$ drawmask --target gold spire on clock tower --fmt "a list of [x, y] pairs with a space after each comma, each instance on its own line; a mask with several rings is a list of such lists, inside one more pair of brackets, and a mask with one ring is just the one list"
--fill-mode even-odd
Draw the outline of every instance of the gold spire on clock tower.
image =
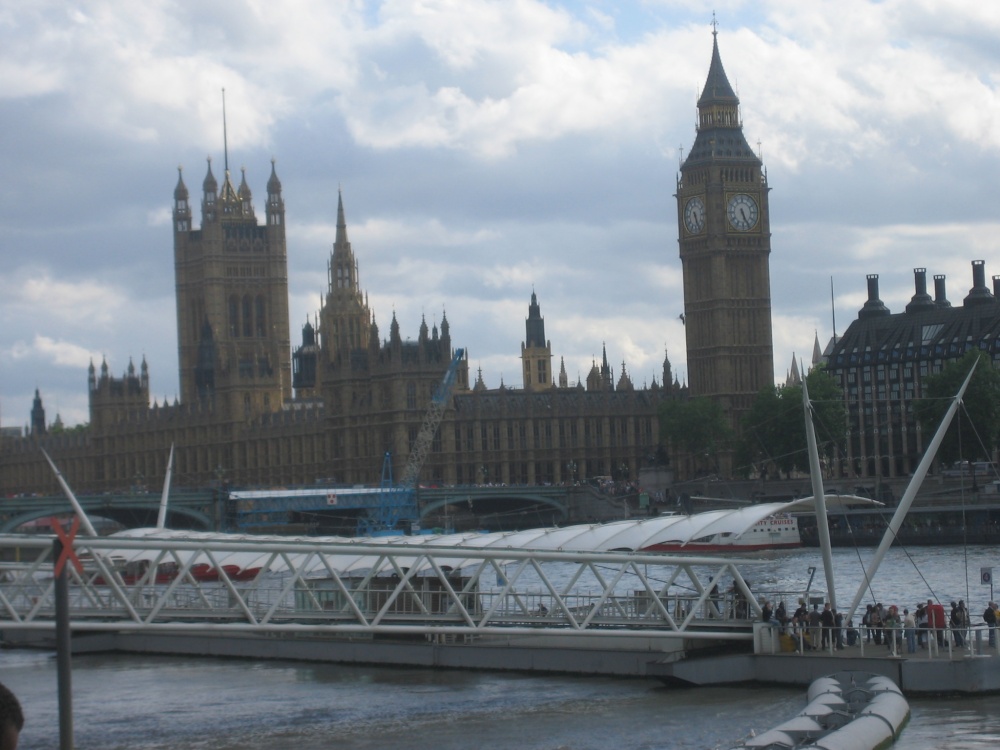
[[707, 79], [698, 103], [698, 124], [695, 142], [680, 168], [676, 192], [680, 255], [683, 269], [685, 326], [690, 394], [718, 400], [735, 428], [760, 389], [774, 384], [769, 271], [770, 238], [767, 173], [744, 137], [738, 98], [725, 73], [718, 48], [717, 33], [714, 29], [712, 57]]

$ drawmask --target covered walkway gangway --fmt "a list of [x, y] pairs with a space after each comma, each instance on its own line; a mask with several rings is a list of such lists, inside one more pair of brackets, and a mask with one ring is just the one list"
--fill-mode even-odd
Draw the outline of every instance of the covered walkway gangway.
[[[70, 624], [75, 632], [179, 632], [203, 630], [255, 633], [310, 632], [321, 634], [418, 634], [474, 637], [548, 631], [569, 637], [584, 634], [606, 638], [643, 633], [696, 639], [750, 639], [752, 620], [759, 617], [759, 608], [740, 571], [754, 560], [621, 551], [587, 551], [503, 545], [498, 541], [514, 542], [513, 536], [468, 535], [459, 544], [444, 544], [445, 538], [401, 537], [390, 540], [335, 540], [224, 536], [160, 531], [147, 535], [77, 538], [72, 547], [82, 563], [82, 571], [70, 566]], [[2, 536], [0, 553], [6, 561], [0, 568], [0, 629], [43, 630], [53, 627], [55, 612], [52, 541], [44, 537]]]

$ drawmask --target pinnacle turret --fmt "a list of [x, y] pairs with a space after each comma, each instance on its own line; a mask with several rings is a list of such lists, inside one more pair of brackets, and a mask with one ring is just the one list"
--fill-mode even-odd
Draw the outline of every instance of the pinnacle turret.
[[335, 239], [330, 264], [330, 291], [345, 290], [350, 294], [357, 295], [360, 304], [360, 292], [357, 275], [357, 267], [353, 252], [348, 238], [342, 194], [338, 189], [337, 223]]
[[268, 194], [280, 193], [282, 189], [281, 183], [277, 175], [275, 165], [276, 161], [273, 157], [271, 160], [271, 173], [266, 186]]
[[345, 215], [342, 196], [342, 191], [338, 189], [338, 199], [337, 220], [335, 242], [336, 245], [345, 245], [349, 247]]
[[218, 189], [218, 185], [212, 170], [212, 161], [211, 157], [207, 157], [207, 172], [203, 182], [203, 192], [207, 194], [217, 195]]
[[267, 183], [266, 221], [269, 227], [280, 226], [284, 224], [284, 205], [281, 193], [282, 188], [281, 183], [276, 174], [275, 159], [271, 159], [271, 174]]
[[174, 198], [175, 202], [182, 201], [186, 202], [189, 198], [189, 192], [183, 180], [182, 171], [182, 167], [178, 166], [178, 181], [174, 191]]
[[182, 172], [182, 168], [178, 165], [178, 181], [174, 191], [174, 204], [173, 215], [175, 231], [180, 232], [188, 231], [191, 227], [191, 213], [188, 190], [183, 180]]

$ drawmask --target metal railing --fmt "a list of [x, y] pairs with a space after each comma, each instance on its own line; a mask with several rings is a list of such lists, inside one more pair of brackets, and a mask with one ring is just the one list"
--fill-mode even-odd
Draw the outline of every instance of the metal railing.
[[[77, 538], [73, 546], [83, 570], [68, 566], [70, 623], [74, 631], [184, 631], [305, 632], [333, 634], [462, 634], [467, 637], [547, 631], [561, 636], [587, 634], [610, 638], [635, 635], [677, 638], [748, 640], [761, 610], [738, 569], [756, 561], [643, 553], [603, 553], [443, 547], [365, 542], [338, 543], [221, 538]], [[0, 535], [0, 579], [0, 629], [44, 630], [54, 627], [55, 605], [51, 539]], [[716, 592], [731, 580], [734, 592], [720, 597]], [[743, 617], [738, 617], [738, 602], [743, 602]]]
[[756, 639], [758, 653], [777, 653], [783, 651], [793, 651], [797, 653], [824, 652], [834, 656], [843, 652], [864, 657], [903, 657], [950, 660], [986, 656], [1000, 656], [1000, 640], [996, 629], [983, 624], [959, 628], [949, 627], [937, 628], [925, 627], [909, 628], [897, 627], [889, 628], [845, 627], [833, 628], [822, 626], [782, 626], [777, 624], [759, 622], [754, 626], [764, 634]]

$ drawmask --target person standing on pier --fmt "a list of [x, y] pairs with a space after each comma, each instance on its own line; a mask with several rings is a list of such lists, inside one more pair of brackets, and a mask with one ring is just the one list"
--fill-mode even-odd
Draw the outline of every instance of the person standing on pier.
[[830, 645], [835, 623], [834, 615], [830, 603], [826, 602], [821, 617], [821, 626], [822, 630], [821, 643], [821, 647], [825, 649]]
[[852, 647], [856, 645], [860, 638], [860, 632], [854, 627], [852, 618], [848, 617], [846, 624], [846, 644], [848, 647]]
[[913, 614], [906, 608], [903, 609], [903, 629], [907, 647], [907, 653], [911, 654], [916, 653], [916, 622]]
[[882, 645], [883, 629], [883, 608], [881, 603], [877, 603], [873, 608], [869, 616], [869, 626], [873, 635], [874, 644], [878, 645]]
[[953, 601], [951, 604], [951, 610], [949, 618], [949, 623], [951, 627], [954, 641], [956, 647], [961, 648], [964, 646], [964, 634], [965, 624], [964, 607]]
[[945, 614], [943, 606], [939, 603], [934, 603], [932, 599], [928, 599], [926, 609], [928, 616], [928, 625], [932, 630], [939, 648], [944, 648], [944, 637], [947, 627]]
[[900, 641], [899, 635], [901, 625], [898, 613], [898, 609], [894, 604], [887, 609], [884, 624], [885, 643], [890, 652], [895, 656], [898, 652], [898, 648]]
[[924, 605], [921, 603], [916, 605], [915, 618], [917, 629], [917, 638], [918, 646], [923, 647], [927, 646], [927, 628], [929, 627], [928, 618], [928, 614]]
[[988, 642], [990, 647], [994, 647], [996, 643], [996, 626], [997, 622], [996, 611], [997, 603], [990, 601], [987, 607], [983, 614], [983, 618], [988, 627]]
[[820, 633], [822, 625], [821, 615], [818, 610], [818, 604], [814, 602], [812, 610], [808, 615], [809, 637], [810, 642], [813, 649], [818, 649], [820, 646]]

